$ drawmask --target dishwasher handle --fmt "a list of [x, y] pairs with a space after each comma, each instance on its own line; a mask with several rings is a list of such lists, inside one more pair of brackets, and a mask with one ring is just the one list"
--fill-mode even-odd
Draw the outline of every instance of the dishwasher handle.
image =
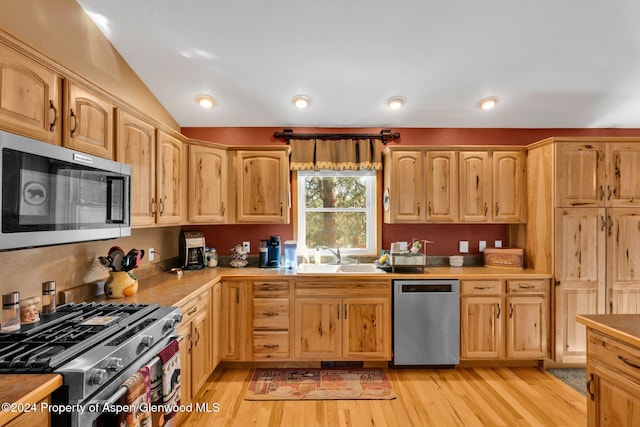
[[401, 293], [450, 293], [454, 292], [451, 284], [402, 284], [401, 287]]

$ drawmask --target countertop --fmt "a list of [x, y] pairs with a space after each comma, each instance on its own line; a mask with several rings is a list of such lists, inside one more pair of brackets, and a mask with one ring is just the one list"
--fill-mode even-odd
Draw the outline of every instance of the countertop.
[[577, 315], [576, 320], [582, 324], [597, 331], [617, 339], [623, 342], [636, 347], [640, 347], [640, 314], [603, 314], [599, 315]]
[[[299, 274], [281, 269], [266, 269], [254, 267], [236, 268], [217, 267], [184, 272], [182, 277], [168, 272], [157, 274], [139, 281], [139, 290], [135, 295], [122, 299], [106, 299], [104, 295], [97, 297], [92, 301], [151, 303], [156, 302], [163, 306], [181, 306], [199, 293], [219, 280], [239, 278], [250, 280], [279, 279], [313, 279], [335, 277], [340, 277], [344, 280], [382, 279], [380, 280], [411, 279], [459, 278], [463, 279], [538, 278], [544, 279], [552, 277], [549, 274], [525, 269], [485, 267], [450, 267], [426, 267], [424, 273], [417, 271], [398, 271], [394, 273], [376, 274]], [[54, 374], [23, 374], [18, 375], [0, 375], [0, 402], [35, 403], [48, 395], [62, 384], [62, 376]], [[0, 426], [19, 414], [3, 412], [0, 415]]]

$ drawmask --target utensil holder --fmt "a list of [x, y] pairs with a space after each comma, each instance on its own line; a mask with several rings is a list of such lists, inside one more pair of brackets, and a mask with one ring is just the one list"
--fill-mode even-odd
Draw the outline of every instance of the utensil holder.
[[106, 281], [104, 287], [104, 291], [107, 297], [112, 298], [121, 298], [134, 295], [138, 289], [138, 281], [135, 275], [130, 271], [125, 272], [123, 271], [115, 271], [110, 272], [109, 277]]

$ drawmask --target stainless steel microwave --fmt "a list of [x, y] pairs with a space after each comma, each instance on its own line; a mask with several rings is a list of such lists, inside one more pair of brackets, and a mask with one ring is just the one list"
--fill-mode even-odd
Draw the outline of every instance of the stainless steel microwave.
[[130, 190], [131, 166], [5, 132], [0, 130], [1, 170], [0, 176], [1, 202], [1, 217], [0, 250], [4, 250], [87, 241], [111, 239], [130, 235]]

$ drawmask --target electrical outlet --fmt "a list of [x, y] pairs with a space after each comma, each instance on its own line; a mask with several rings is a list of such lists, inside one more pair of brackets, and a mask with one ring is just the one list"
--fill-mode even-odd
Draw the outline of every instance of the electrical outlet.
[[495, 240], [495, 248], [501, 248], [502, 246], [502, 241], [500, 240]]
[[484, 252], [484, 250], [486, 247], [486, 241], [480, 240], [479, 243], [479, 252]]
[[243, 241], [243, 246], [245, 249], [247, 254], [248, 253], [250, 252], [250, 242], [248, 241]]
[[154, 248], [149, 248], [148, 253], [148, 261], [150, 262], [154, 260], [154, 257], [155, 253]]
[[467, 241], [460, 241], [459, 244], [459, 252], [462, 253], [468, 253], [469, 251], [469, 242]]

